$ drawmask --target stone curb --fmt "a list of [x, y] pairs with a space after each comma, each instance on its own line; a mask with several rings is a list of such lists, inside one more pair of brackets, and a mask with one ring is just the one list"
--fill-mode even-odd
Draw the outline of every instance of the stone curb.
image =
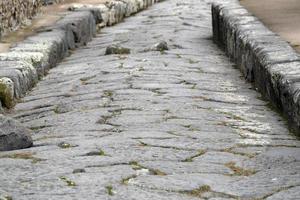
[[[55, 66], [60, 61], [69, 54], [69, 51], [86, 44], [90, 41], [95, 34], [97, 29], [106, 26], [110, 26], [122, 21], [124, 18], [136, 13], [161, 0], [116, 0], [105, 4], [93, 5], [78, 5], [70, 8], [70, 12], [53, 26], [45, 28], [35, 35], [28, 38], [24, 41], [11, 48], [9, 52], [5, 53], [0, 53], [0, 109], [2, 105], [7, 108], [12, 108], [15, 104], [16, 100], [24, 96], [38, 81], [42, 77], [46, 74], [49, 69]], [[16, 121], [0, 114], [0, 151], [12, 150], [16, 149], [25, 148], [32, 146], [32, 141], [29, 130]]]
[[125, 18], [147, 8], [153, 4], [163, 0], [115, 0], [104, 4], [94, 5], [79, 4], [69, 9], [69, 13], [55, 24], [42, 30], [37, 34], [28, 38], [24, 41], [11, 48], [9, 52], [5, 53], [0, 53], [0, 100], [3, 107], [12, 108], [15, 104], [16, 100], [24, 96], [38, 81], [42, 77], [46, 74], [49, 69], [55, 66], [60, 61], [69, 54], [69, 51], [86, 44], [95, 34], [97, 29], [106, 26], [110, 26], [122, 21]]
[[220, 47], [224, 49], [227, 54], [237, 65], [241, 70], [247, 80], [254, 83], [255, 87], [281, 111], [287, 117], [291, 128], [299, 135], [300, 121], [300, 57], [289, 44], [267, 28], [255, 17], [236, 1], [217, 1], [212, 4], [213, 39]]

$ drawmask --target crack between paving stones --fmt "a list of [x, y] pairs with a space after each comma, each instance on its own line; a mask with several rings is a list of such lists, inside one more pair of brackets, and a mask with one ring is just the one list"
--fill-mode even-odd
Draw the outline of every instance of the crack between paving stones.
[[299, 187], [300, 185], [300, 184], [298, 184], [296, 185], [286, 186], [278, 189], [275, 191], [260, 198], [254, 199], [255, 200], [263, 200], [267, 199], [267, 198], [272, 196], [283, 191], [288, 190], [295, 187]]
[[184, 148], [169, 146], [156, 145], [148, 144], [144, 142], [140, 141], [137, 141], [141, 144], [138, 146], [147, 147], [161, 148], [168, 149], [180, 150], [189, 151], [197, 151], [197, 149]]
[[[228, 198], [232, 198], [236, 200], [237, 200], [241, 199], [237, 196], [224, 193], [220, 192], [217, 192], [210, 189], [210, 186], [206, 185], [203, 185], [203, 186], [208, 188], [207, 191], [196, 193], [197, 189], [201, 188], [202, 186], [193, 190], [181, 190], [165, 189], [149, 186], [135, 184], [131, 184], [129, 185], [134, 186], [138, 188], [151, 190], [155, 191], [159, 191], [172, 193], [184, 195], [199, 197], [201, 198], [201, 195], [207, 192], [210, 192], [216, 195], [219, 195], [219, 197]], [[135, 178], [137, 177], [133, 177], [133, 179]], [[194, 192], [195, 190], [195, 194]]]

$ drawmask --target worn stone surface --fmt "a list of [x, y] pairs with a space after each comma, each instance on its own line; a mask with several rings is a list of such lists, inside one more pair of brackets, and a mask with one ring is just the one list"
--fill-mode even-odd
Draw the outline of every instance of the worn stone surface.
[[29, 129], [25, 128], [25, 127], [15, 120], [4, 116], [0, 114], [0, 151], [5, 151], [18, 149], [27, 148], [32, 146], [32, 140]]
[[[70, 12], [66, 13], [63, 18], [59, 20], [56, 24], [49, 27], [41, 28], [38, 33], [17, 44], [7, 52], [0, 54], [0, 77], [11, 80], [7, 82], [0, 81], [3, 89], [0, 92], [0, 99], [3, 105], [9, 108], [13, 107], [14, 103], [28, 91], [37, 81], [37, 75], [39, 79], [44, 76], [50, 68], [54, 67], [60, 61], [69, 54], [69, 50], [72, 50], [88, 43], [96, 33], [97, 29], [105, 26], [109, 26], [121, 22], [126, 17], [144, 9], [158, 1], [140, 0], [128, 0], [126, 1], [110, 1], [105, 3], [101, 3], [93, 5], [87, 4], [79, 4], [69, 8]], [[121, 54], [130, 52], [130, 49], [120, 48], [115, 48], [109, 53], [114, 53]], [[7, 92], [10, 85], [14, 85], [13, 92]], [[130, 9], [135, 6], [137, 9]]]
[[290, 126], [296, 132], [300, 135], [300, 114], [299, 110], [300, 106], [299, 90], [300, 90], [299, 84], [300, 76], [299, 70], [300, 64], [300, 55], [285, 41], [265, 27], [257, 18], [253, 16], [235, 0], [229, 0], [227, 1], [216, 1], [212, 7], [213, 35], [214, 41], [222, 47], [230, 58], [234, 60], [237, 65], [241, 70], [247, 80], [253, 82], [256, 88], [268, 99], [288, 118]]
[[[0, 158], [0, 193], [18, 199], [115, 199], [179, 199], [279, 199], [284, 195], [287, 200], [297, 196], [300, 180], [299, 166], [300, 141], [289, 132], [285, 120], [270, 108], [257, 91], [241, 77], [241, 73], [222, 51], [212, 41], [210, 4], [203, 0], [170, 0], [155, 5], [148, 10], [128, 19], [116, 26], [103, 29], [88, 45], [77, 50], [57, 67], [50, 70], [48, 75], [17, 105], [10, 115], [34, 131], [34, 147], [30, 149], [7, 153], [5, 158]], [[105, 55], [106, 47], [115, 44], [120, 44], [131, 49], [131, 55]], [[167, 41], [169, 50], [164, 51], [143, 51], [159, 41]]]

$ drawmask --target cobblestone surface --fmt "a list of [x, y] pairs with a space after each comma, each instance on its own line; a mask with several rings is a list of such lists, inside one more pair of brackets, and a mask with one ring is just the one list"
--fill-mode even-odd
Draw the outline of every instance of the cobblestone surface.
[[[32, 149], [0, 153], [0, 194], [15, 199], [130, 199], [256, 199], [295, 199], [300, 196], [300, 141], [288, 131], [284, 120], [263, 101], [255, 90], [241, 78], [241, 74], [222, 52], [212, 41], [210, 5], [203, 0], [172, 0], [158, 4], [116, 26], [104, 29], [91, 43], [75, 52], [56, 68], [52, 69], [47, 77], [17, 105], [11, 115], [36, 132], [33, 136], [35, 145]], [[117, 45], [130, 49], [130, 54], [117, 54], [105, 55], [106, 46]], [[155, 51], [151, 48], [161, 41], [167, 42], [169, 50]]]

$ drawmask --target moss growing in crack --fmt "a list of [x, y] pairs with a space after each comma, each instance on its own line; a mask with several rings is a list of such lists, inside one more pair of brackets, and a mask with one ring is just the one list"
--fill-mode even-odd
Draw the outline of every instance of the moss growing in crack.
[[139, 66], [138, 71], [145, 71], [144, 67], [140, 67]]
[[63, 176], [59, 177], [60, 179], [60, 180], [64, 181], [67, 185], [68, 186], [72, 187], [76, 186], [76, 183], [74, 181], [70, 180], [67, 178]]
[[109, 185], [105, 187], [108, 195], [113, 196], [114, 194], [113, 187], [110, 185]]
[[38, 158], [33, 156], [34, 154], [30, 152], [21, 152], [23, 153], [19, 152], [21, 153], [16, 153], [8, 154], [0, 156], [0, 158], [3, 158], [18, 159], [30, 160], [33, 162], [31, 163], [35, 163], [46, 160], [44, 159]]
[[143, 166], [136, 161], [132, 161], [128, 163], [131, 165], [131, 166], [133, 170], [140, 170], [144, 169], [148, 170], [150, 175], [152, 175], [165, 176], [166, 174], [166, 173], [158, 169], [148, 168], [144, 166]]
[[72, 173], [75, 174], [81, 173], [85, 173], [86, 172], [85, 169], [74, 169]]
[[168, 116], [164, 118], [164, 121], [166, 121], [174, 119], [180, 119], [176, 116]]
[[196, 189], [189, 191], [183, 191], [182, 193], [197, 197], [201, 197], [204, 193], [209, 192], [211, 191], [211, 187], [208, 185], [202, 185], [202, 186]]
[[229, 112], [219, 111], [219, 113], [227, 115], [229, 119], [230, 118], [238, 121], [247, 121], [245, 119], [235, 114]]
[[42, 126], [29, 127], [29, 129], [31, 129], [33, 131], [37, 131], [41, 129], [43, 129], [49, 127], [53, 127], [49, 125], [40, 125]]
[[138, 142], [140, 143], [139, 146], [145, 147], [146, 146], [150, 146], [146, 143], [141, 141]]
[[200, 156], [204, 155], [207, 151], [205, 150], [198, 150], [198, 153], [194, 155], [183, 160], [181, 161], [184, 162], [193, 162], [193, 159]]
[[250, 176], [256, 173], [256, 171], [247, 169], [244, 169], [235, 165], [237, 164], [234, 162], [229, 162], [224, 165], [229, 168], [234, 172], [233, 176]]
[[239, 152], [232, 150], [236, 147], [228, 147], [230, 148], [226, 148], [222, 150], [219, 151], [224, 152], [225, 152], [237, 155], [244, 156], [249, 157], [247, 158], [252, 158], [256, 156], [258, 154], [253, 153], [249, 153]]
[[101, 120], [100, 118], [96, 123], [101, 124], [107, 124], [109, 119], [110, 119], [114, 116], [109, 115], [107, 116], [101, 116]]
[[103, 93], [105, 97], [112, 97], [113, 95], [113, 91], [111, 90], [105, 90]]
[[176, 136], [184, 136], [181, 134], [179, 134], [174, 131], [167, 131], [168, 134]]
[[188, 128], [188, 129], [192, 127], [192, 125], [183, 125], [183, 127]]
[[182, 56], [180, 54], [176, 54], [177, 59], [178, 58], [182, 58]]
[[168, 175], [164, 172], [158, 169], [154, 169], [150, 168], [149, 170], [151, 175], [164, 176]]
[[67, 148], [77, 147], [77, 145], [73, 145], [69, 143], [65, 142], [60, 142], [57, 146], [63, 149], [69, 149]]
[[200, 130], [196, 128], [191, 125], [184, 125], [182, 126], [186, 128], [190, 131], [198, 131]]
[[55, 114], [61, 114], [69, 112], [68, 108], [67, 110], [65, 106], [58, 105], [56, 106], [55, 107], [53, 111]]
[[194, 64], [199, 63], [199, 61], [195, 61], [192, 59], [188, 59], [189, 64]]
[[141, 165], [136, 161], [131, 161], [130, 160], [129, 165], [131, 165], [132, 169], [137, 170], [142, 169]]
[[160, 54], [162, 55], [166, 55], [167, 54], [165, 50], [160, 50]]
[[121, 183], [125, 185], [128, 185], [130, 180], [135, 178], [138, 176], [135, 175], [133, 175], [122, 179]]
[[80, 78], [80, 81], [85, 82], [92, 79], [96, 77], [96, 75], [91, 76], [82, 78]]
[[12, 108], [15, 104], [13, 94], [10, 88], [4, 83], [0, 80], [0, 100], [4, 106], [8, 108]]
[[85, 154], [85, 156], [106, 156], [107, 154], [101, 149], [97, 151], [92, 151]]

